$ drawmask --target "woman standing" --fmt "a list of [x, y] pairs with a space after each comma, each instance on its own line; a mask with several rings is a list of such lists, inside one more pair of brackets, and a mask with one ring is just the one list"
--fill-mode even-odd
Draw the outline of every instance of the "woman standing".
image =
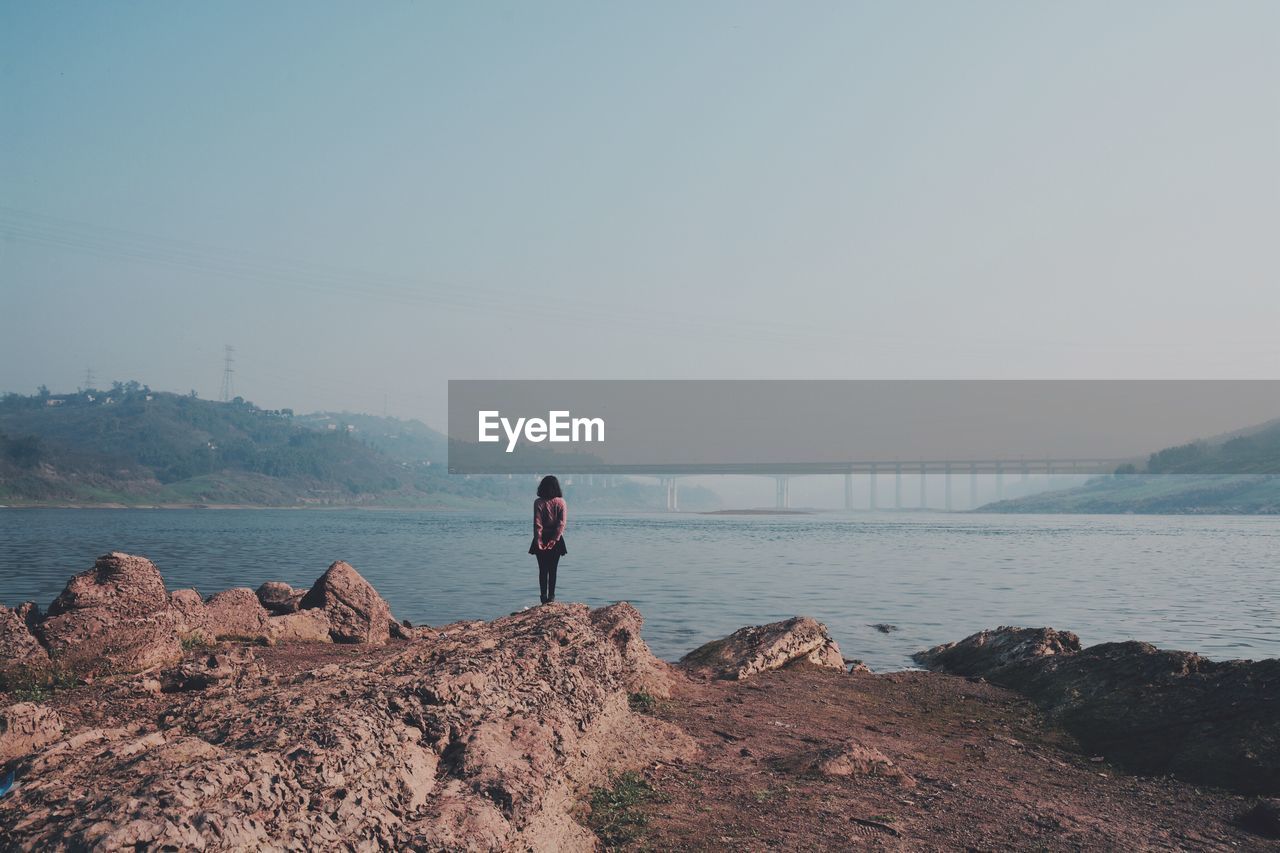
[[533, 513], [534, 535], [528, 552], [536, 556], [538, 564], [541, 601], [544, 605], [555, 600], [556, 573], [559, 559], [568, 552], [563, 538], [567, 517], [567, 507], [562, 495], [561, 487], [556, 477], [548, 475], [542, 479], [538, 487]]

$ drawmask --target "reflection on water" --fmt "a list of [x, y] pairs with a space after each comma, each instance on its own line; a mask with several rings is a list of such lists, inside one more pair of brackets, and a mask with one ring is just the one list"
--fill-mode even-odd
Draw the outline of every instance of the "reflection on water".
[[[1280, 656], [1279, 519], [1262, 517], [1018, 516], [911, 514], [785, 516], [592, 516], [573, 515], [557, 588], [559, 598], [599, 605], [621, 599], [632, 601], [646, 617], [645, 636], [657, 654], [670, 659], [739, 627], [806, 613], [826, 622], [847, 657], [864, 659], [874, 668], [907, 667], [910, 652], [997, 625], [1048, 625], [1077, 631], [1085, 644], [1136, 638], [1217, 658]], [[144, 555], [158, 563], [171, 589], [192, 585], [205, 594], [275, 579], [306, 587], [336, 558], [350, 561], [383, 593], [398, 617], [429, 624], [498, 616], [537, 602], [536, 565], [526, 553], [531, 529], [524, 514], [470, 514], [405, 511], [173, 510], [0, 510], [0, 602], [11, 605], [33, 598], [46, 607], [72, 574], [90, 567], [95, 556], [113, 549]], [[891, 622], [900, 630], [884, 635], [869, 626]]]

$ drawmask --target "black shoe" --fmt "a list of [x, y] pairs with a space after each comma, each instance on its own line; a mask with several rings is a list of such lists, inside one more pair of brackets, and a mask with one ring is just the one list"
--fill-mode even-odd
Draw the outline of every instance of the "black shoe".
[[549, 599], [545, 596], [541, 596], [540, 599], [541, 604], [547, 604], [550, 599]]

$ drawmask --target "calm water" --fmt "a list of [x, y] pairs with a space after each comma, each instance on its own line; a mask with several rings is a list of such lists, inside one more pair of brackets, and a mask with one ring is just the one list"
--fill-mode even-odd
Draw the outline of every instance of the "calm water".
[[[646, 615], [645, 636], [658, 655], [669, 659], [742, 626], [806, 613], [826, 622], [847, 657], [864, 658], [874, 669], [907, 667], [910, 652], [999, 624], [1048, 625], [1077, 631], [1085, 643], [1134, 638], [1223, 658], [1280, 656], [1280, 518], [1099, 516], [831, 515], [777, 517], [675, 516], [577, 516], [565, 536], [571, 552], [561, 563], [558, 598], [599, 605], [626, 598]], [[465, 618], [493, 618], [537, 601], [536, 565], [526, 551], [531, 533], [525, 515], [373, 511], [203, 510], [0, 510], [0, 602], [12, 605], [32, 598], [47, 606], [72, 574], [90, 567], [95, 556], [113, 549], [144, 555], [158, 563], [171, 589], [192, 585], [205, 594], [275, 579], [306, 587], [336, 558], [350, 561], [382, 592], [398, 617], [435, 625]], [[883, 635], [869, 625], [893, 623], [901, 630]]]

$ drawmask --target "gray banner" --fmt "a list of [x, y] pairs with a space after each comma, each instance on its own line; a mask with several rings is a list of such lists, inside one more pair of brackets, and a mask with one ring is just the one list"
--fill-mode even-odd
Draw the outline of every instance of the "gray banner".
[[[456, 473], [633, 473], [637, 474], [824, 473], [908, 463], [938, 468], [964, 464], [970, 470], [1007, 470], [1031, 462], [1064, 471], [1110, 471], [1129, 462], [1141, 469], [1153, 451], [1204, 439], [1217, 448], [1237, 433], [1246, 437], [1280, 416], [1280, 380], [1074, 381], [880, 381], [450, 380], [449, 385], [449, 470]], [[1206, 453], [1203, 473], [1238, 473], [1238, 460], [1219, 465], [1212, 460], [1229, 454]]]

